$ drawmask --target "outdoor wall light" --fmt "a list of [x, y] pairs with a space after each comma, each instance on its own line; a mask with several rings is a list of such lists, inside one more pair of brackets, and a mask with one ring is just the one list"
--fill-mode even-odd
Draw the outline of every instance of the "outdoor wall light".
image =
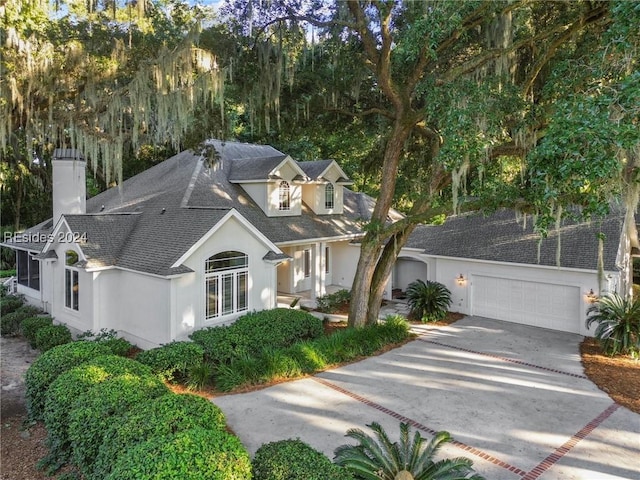
[[461, 286], [462, 286], [465, 284], [466, 280], [463, 274], [460, 274], [456, 279], [457, 284]]
[[589, 289], [591, 290], [587, 293], [586, 298], [589, 303], [595, 303], [598, 299], [598, 295], [594, 293], [593, 289]]

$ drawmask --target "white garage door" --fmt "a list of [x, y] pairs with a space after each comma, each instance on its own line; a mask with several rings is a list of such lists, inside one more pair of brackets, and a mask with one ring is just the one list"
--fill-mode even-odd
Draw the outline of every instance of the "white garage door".
[[576, 333], [580, 332], [580, 288], [561, 285], [484, 276], [473, 276], [472, 287], [472, 314], [480, 316], [540, 327]]

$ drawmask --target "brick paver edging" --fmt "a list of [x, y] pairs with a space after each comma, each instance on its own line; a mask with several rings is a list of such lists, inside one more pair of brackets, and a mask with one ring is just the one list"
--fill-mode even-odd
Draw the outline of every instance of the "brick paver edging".
[[585, 438], [596, 428], [617, 410], [621, 405], [614, 403], [605, 410], [574, 435], [570, 439], [548, 456], [539, 464], [524, 476], [521, 480], [535, 480], [556, 463], [572, 449], [581, 440]]
[[[353, 392], [342, 388], [320, 377], [314, 376], [311, 379], [325, 386], [345, 395], [366, 405], [410, 425], [431, 435], [435, 435], [437, 431], [403, 415], [387, 408]], [[483, 451], [459, 441], [453, 440], [451, 444], [483, 459], [493, 464], [506, 469], [520, 476], [525, 476], [527, 472], [519, 468], [509, 464]]]
[[469, 353], [501, 360], [507, 362], [551, 372], [573, 377], [576, 378], [588, 380], [588, 377], [582, 375], [551, 368], [540, 366], [519, 360], [501, 356], [496, 354], [487, 353], [447, 344], [439, 342], [422, 337], [418, 337], [417, 340], [424, 342]]

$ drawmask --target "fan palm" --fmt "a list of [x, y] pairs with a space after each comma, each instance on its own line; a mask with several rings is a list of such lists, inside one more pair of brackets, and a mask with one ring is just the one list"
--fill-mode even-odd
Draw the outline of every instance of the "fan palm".
[[481, 476], [473, 472], [471, 460], [461, 457], [434, 462], [433, 457], [440, 447], [451, 440], [450, 433], [443, 431], [439, 432], [424, 446], [426, 440], [416, 431], [411, 442], [409, 424], [400, 423], [400, 442], [391, 442], [383, 428], [377, 423], [373, 422], [369, 427], [374, 431], [375, 438], [358, 429], [349, 429], [346, 435], [358, 441], [359, 445], [342, 445], [335, 450], [334, 462], [352, 472], [356, 478], [367, 480], [460, 480], [466, 479], [483, 480]]
[[435, 321], [444, 318], [451, 303], [451, 293], [448, 288], [439, 282], [431, 281], [425, 282], [419, 279], [408, 285], [406, 292], [409, 306], [411, 310], [411, 315], [423, 321]]
[[594, 335], [599, 341], [605, 353], [612, 356], [621, 353], [628, 353], [636, 357], [640, 355], [640, 298], [632, 299], [623, 297], [616, 293], [611, 293], [598, 299], [587, 311], [586, 327], [590, 328], [592, 324], [597, 323]]

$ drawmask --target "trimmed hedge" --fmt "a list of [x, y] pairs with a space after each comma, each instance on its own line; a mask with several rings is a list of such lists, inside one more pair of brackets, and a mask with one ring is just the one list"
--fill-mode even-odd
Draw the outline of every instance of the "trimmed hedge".
[[136, 360], [148, 366], [157, 374], [167, 381], [182, 380], [187, 378], [190, 369], [201, 364], [204, 358], [204, 349], [199, 344], [192, 342], [173, 342], [156, 348], [141, 352], [136, 356]]
[[66, 325], [47, 325], [37, 330], [35, 334], [35, 347], [42, 352], [45, 352], [54, 347], [72, 342], [72, 334]]
[[98, 342], [102, 345], [108, 347], [114, 355], [121, 356], [127, 356], [133, 347], [133, 344], [127, 340], [123, 338], [115, 337], [117, 338], [112, 338]]
[[104, 433], [101, 446], [93, 466], [92, 478], [96, 480], [102, 480], [110, 474], [115, 459], [120, 457], [137, 444], [158, 437], [164, 436], [197, 427], [213, 430], [225, 430], [225, 415], [216, 405], [204, 398], [190, 394], [176, 394], [170, 393], [154, 399], [148, 403], [134, 405], [120, 421], [112, 423]]
[[[59, 375], [51, 384], [45, 396], [43, 419], [48, 434], [47, 441], [50, 451], [48, 462], [54, 468], [69, 459], [71, 448], [69, 432], [70, 415], [78, 398], [94, 386], [112, 377], [126, 375], [151, 377], [152, 373], [149, 368], [131, 359], [116, 356], [111, 354], [96, 357]], [[102, 350], [107, 347], [91, 342], [76, 342], [68, 345], [91, 345]]]
[[222, 391], [229, 391], [240, 386], [261, 384], [284, 378], [293, 378], [306, 374], [314, 373], [335, 364], [353, 361], [363, 356], [370, 356], [385, 345], [396, 343], [406, 340], [410, 336], [408, 323], [401, 316], [387, 317], [385, 322], [361, 328], [351, 328], [335, 332], [331, 335], [299, 343], [283, 349], [265, 349], [261, 354], [253, 356], [249, 355], [239, 356], [228, 364], [219, 366], [216, 375], [216, 386]]
[[23, 336], [29, 341], [31, 348], [36, 348], [36, 335], [39, 330], [44, 327], [53, 325], [53, 319], [49, 316], [36, 316], [38, 317], [33, 317], [22, 320], [21, 325], [21, 329]]
[[256, 355], [268, 348], [280, 348], [289, 346], [299, 341], [316, 338], [323, 334], [322, 321], [307, 312], [283, 308], [250, 313], [241, 317], [229, 326], [211, 327], [195, 332], [189, 337], [203, 347], [206, 358], [216, 364], [229, 364], [233, 359], [247, 355]]
[[3, 315], [0, 320], [0, 335], [5, 336], [17, 335], [20, 331], [20, 327], [21, 323], [24, 319], [34, 316], [28, 313], [19, 311], [20, 309], [16, 310], [16, 311]]
[[24, 305], [24, 300], [22, 296], [14, 295], [4, 295], [0, 300], [0, 317], [13, 312], [19, 308]]
[[55, 347], [39, 356], [29, 368], [25, 375], [25, 385], [26, 389], [25, 396], [27, 410], [30, 420], [43, 420], [46, 391], [59, 375], [93, 358], [110, 353], [106, 347], [96, 344], [85, 342], [75, 342]]
[[254, 480], [353, 480], [352, 474], [345, 469], [332, 463], [328, 457], [300, 440], [288, 439], [264, 444], [256, 452], [253, 462], [253, 468]]
[[77, 397], [69, 414], [69, 438], [72, 449], [73, 462], [85, 476], [89, 476], [93, 471], [93, 464], [97, 456], [101, 445], [104, 432], [111, 424], [120, 422], [120, 418], [134, 405], [146, 402], [169, 392], [163, 382], [155, 375], [139, 375], [127, 373], [106, 379], [102, 382], [92, 386], [88, 390]]
[[317, 310], [324, 313], [334, 313], [348, 306], [351, 296], [351, 292], [346, 289], [341, 289], [334, 293], [317, 297], [316, 300]]
[[194, 428], [167, 436], [154, 438], [135, 446], [115, 460], [113, 470], [106, 480], [231, 480], [248, 480], [252, 478], [250, 456], [237, 438], [221, 430], [208, 430], [201, 427]]

